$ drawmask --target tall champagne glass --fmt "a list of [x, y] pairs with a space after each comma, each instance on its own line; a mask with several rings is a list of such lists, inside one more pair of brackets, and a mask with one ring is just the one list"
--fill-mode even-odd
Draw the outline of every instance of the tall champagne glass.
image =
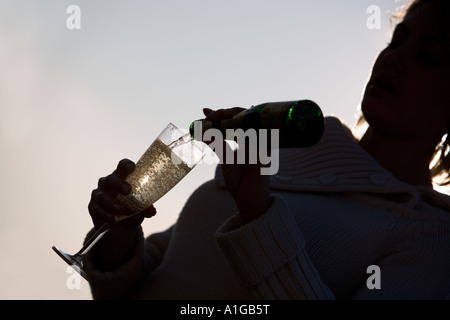
[[127, 177], [126, 181], [131, 185], [132, 189], [130, 193], [126, 196], [119, 194], [117, 197], [118, 201], [128, 209], [129, 214], [120, 216], [116, 216], [113, 220], [107, 222], [97, 229], [93, 236], [86, 241], [84, 245], [78, 252], [73, 255], [66, 253], [54, 246], [52, 248], [60, 257], [89, 282], [89, 278], [84, 270], [83, 265], [83, 259], [86, 254], [101, 238], [110, 228], [114, 223], [123, 220], [148, 208], [175, 186], [180, 181], [195, 167], [205, 155], [199, 146], [192, 141], [189, 133], [185, 134], [174, 125], [170, 123], [154, 141], [137, 162], [135, 170]]

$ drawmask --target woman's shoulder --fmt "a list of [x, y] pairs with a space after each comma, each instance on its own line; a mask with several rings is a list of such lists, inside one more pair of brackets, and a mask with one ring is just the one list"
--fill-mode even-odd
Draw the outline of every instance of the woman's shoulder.
[[419, 190], [422, 200], [425, 201], [433, 206], [444, 210], [448, 212], [450, 217], [450, 190], [443, 188], [435, 188], [427, 186], [418, 186], [417, 189]]

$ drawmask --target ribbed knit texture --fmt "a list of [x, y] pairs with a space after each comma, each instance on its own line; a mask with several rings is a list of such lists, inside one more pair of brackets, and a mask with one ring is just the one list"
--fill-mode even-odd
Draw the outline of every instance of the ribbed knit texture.
[[[234, 216], [218, 232], [217, 239], [229, 261], [238, 280], [245, 287], [252, 288], [255, 297], [269, 299], [287, 299], [291, 298], [316, 299], [334, 298], [332, 294], [327, 287], [323, 285], [308, 256], [304, 254], [305, 241], [291, 215], [283, 214], [289, 210], [281, 199], [275, 197], [274, 202], [269, 211], [260, 219], [255, 220], [244, 227], [240, 227], [240, 216]], [[296, 276], [302, 277], [296, 280]]]
[[[415, 187], [399, 181], [359, 147], [348, 130], [336, 118], [326, 118], [325, 132], [321, 141], [311, 148], [280, 151], [280, 168], [278, 174], [271, 177], [272, 205], [264, 215], [247, 224], [242, 224], [234, 202], [225, 188], [220, 168], [216, 172], [215, 182], [208, 182], [196, 190], [188, 200], [173, 229], [138, 241], [132, 259], [113, 272], [103, 273], [95, 268], [95, 256], [91, 256], [87, 265], [87, 273], [97, 280], [91, 284], [94, 298], [128, 297], [154, 299], [402, 299], [441, 299], [450, 295], [450, 201], [448, 196], [442, 195], [428, 187]], [[381, 273], [381, 289], [369, 289], [366, 282], [369, 276], [366, 269], [372, 265], [380, 266]]]

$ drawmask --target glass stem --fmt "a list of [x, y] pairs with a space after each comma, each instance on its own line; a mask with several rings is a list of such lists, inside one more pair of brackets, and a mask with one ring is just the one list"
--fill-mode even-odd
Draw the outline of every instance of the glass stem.
[[105, 223], [95, 232], [93, 236], [89, 238], [82, 248], [74, 255], [76, 256], [80, 256], [85, 254], [101, 239], [115, 222], [115, 220], [111, 220], [111, 221]]

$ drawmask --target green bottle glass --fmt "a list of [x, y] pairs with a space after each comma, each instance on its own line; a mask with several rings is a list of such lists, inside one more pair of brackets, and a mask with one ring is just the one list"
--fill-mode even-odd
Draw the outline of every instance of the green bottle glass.
[[[279, 148], [291, 148], [308, 147], [313, 145], [319, 141], [323, 133], [324, 127], [324, 120], [322, 111], [316, 103], [310, 100], [297, 100], [299, 101], [275, 102], [264, 103], [252, 107], [241, 112], [229, 119], [225, 119], [218, 122], [213, 122], [205, 120], [200, 120], [202, 125], [202, 136], [205, 131], [211, 128], [219, 129], [224, 135], [226, 129], [236, 129], [240, 128], [244, 130], [255, 129], [257, 133], [259, 129], [279, 129]], [[190, 125], [190, 135], [194, 138], [195, 126], [196, 121]]]

